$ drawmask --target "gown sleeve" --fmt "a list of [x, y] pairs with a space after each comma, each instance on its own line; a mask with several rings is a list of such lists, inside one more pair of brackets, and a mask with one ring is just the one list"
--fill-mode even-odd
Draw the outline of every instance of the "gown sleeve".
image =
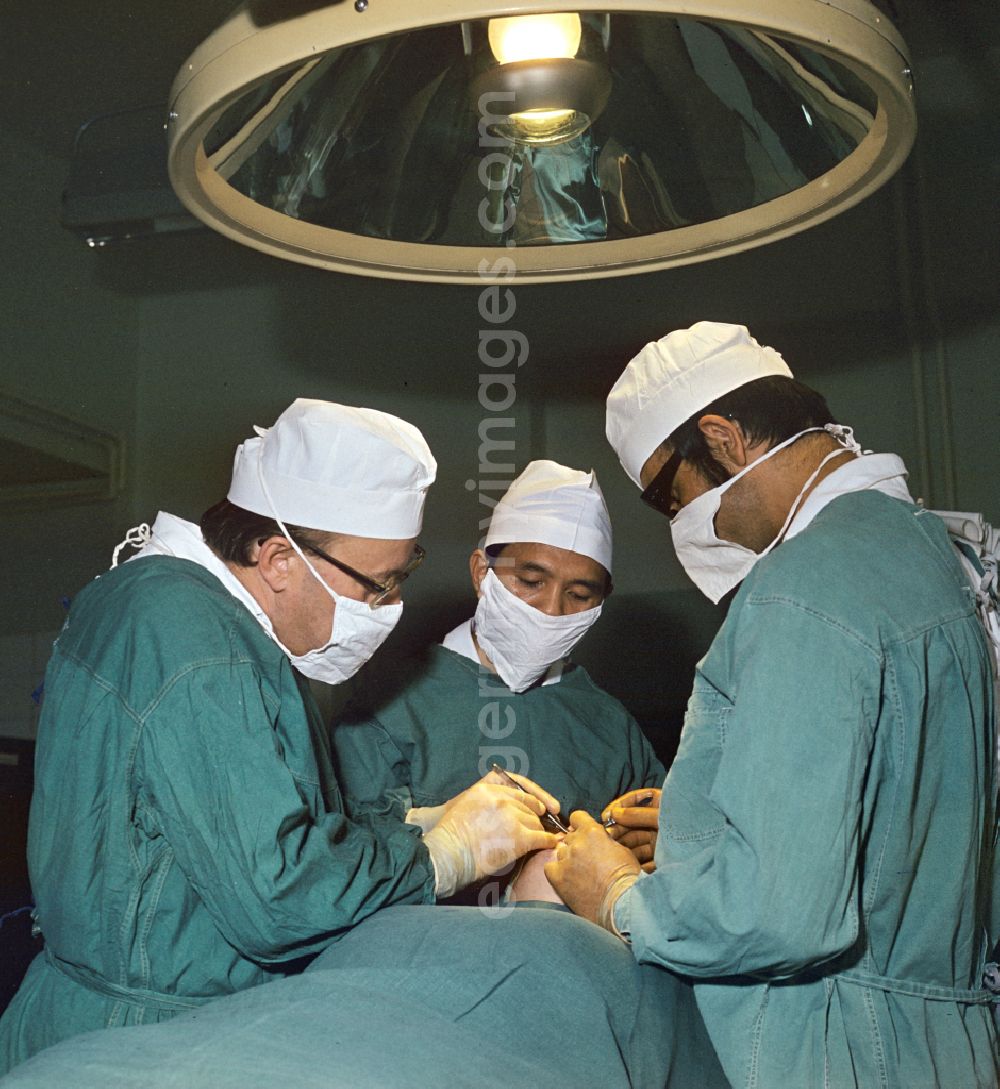
[[361, 710], [349, 707], [340, 721], [333, 726], [331, 733], [333, 757], [338, 779], [344, 794], [346, 811], [352, 817], [403, 821], [412, 804], [411, 787], [411, 763], [405, 741], [391, 734], [377, 718]]
[[862, 820], [861, 799], [878, 712], [882, 669], [877, 652], [828, 620], [792, 602], [773, 600], [745, 607], [724, 679], [730, 696], [723, 696], [700, 669], [689, 705], [680, 750], [663, 793], [656, 870], [623, 896], [615, 913], [617, 925], [629, 931], [637, 955], [698, 978], [749, 974], [781, 979], [851, 948], [858, 935], [859, 913], [856, 876]]
[[399, 824], [378, 828], [352, 823], [342, 812], [328, 811], [319, 784], [292, 772], [272, 723], [278, 709], [269, 704], [251, 664], [226, 662], [193, 667], [171, 684], [144, 721], [136, 764], [141, 799], [196, 895], [202, 900], [222, 934], [242, 954], [261, 963], [279, 962], [320, 951], [337, 935], [387, 903], [433, 903], [434, 877], [429, 857], [415, 829]]

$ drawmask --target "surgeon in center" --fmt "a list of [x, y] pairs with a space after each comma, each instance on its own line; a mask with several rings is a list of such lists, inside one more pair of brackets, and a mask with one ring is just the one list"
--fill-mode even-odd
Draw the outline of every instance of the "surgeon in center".
[[[371, 669], [374, 674], [331, 733], [338, 775], [352, 816], [387, 817], [432, 829], [445, 802], [498, 764], [528, 776], [557, 798], [563, 813], [579, 808], [613, 821], [610, 834], [632, 849], [641, 864], [651, 865], [659, 791], [665, 772], [639, 725], [620, 702], [596, 685], [585, 669], [569, 659], [573, 649], [597, 621], [612, 586], [612, 533], [609, 515], [595, 475], [548, 460], [531, 461], [496, 505], [482, 546], [472, 551], [469, 563], [472, 586], [478, 598], [474, 614], [416, 658], [403, 662], [386, 660]], [[463, 901], [488, 903], [498, 892], [497, 882], [486, 882]], [[543, 883], [541, 855], [528, 864]], [[540, 883], [522, 874], [536, 891]]]

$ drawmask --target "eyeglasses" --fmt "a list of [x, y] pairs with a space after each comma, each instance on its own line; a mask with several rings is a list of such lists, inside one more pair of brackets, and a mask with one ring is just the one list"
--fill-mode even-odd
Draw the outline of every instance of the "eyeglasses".
[[368, 602], [369, 608], [376, 609], [395, 593], [399, 587], [421, 563], [427, 553], [419, 544], [415, 544], [413, 555], [403, 570], [390, 576], [385, 582], [380, 582], [369, 576], [362, 573], [345, 563], [331, 556], [316, 546], [302, 543], [301, 546], [329, 563], [345, 574], [352, 578], [374, 595]]
[[680, 464], [683, 459], [679, 451], [675, 450], [641, 494], [641, 499], [654, 509], [670, 518], [674, 513], [674, 501], [672, 497], [672, 485]]

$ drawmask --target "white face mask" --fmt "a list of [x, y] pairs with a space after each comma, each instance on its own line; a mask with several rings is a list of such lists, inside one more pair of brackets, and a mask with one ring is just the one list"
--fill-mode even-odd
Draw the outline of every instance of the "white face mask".
[[321, 577], [294, 542], [287, 538], [335, 603], [330, 639], [327, 643], [302, 655], [295, 655], [283, 647], [296, 668], [307, 677], [333, 685], [341, 683], [354, 675], [374, 654], [390, 634], [401, 617], [404, 604], [386, 604], [372, 610], [366, 603], [336, 593]]
[[[691, 579], [715, 605], [745, 578], [757, 561], [772, 550], [782, 539], [793, 519], [803, 498], [823, 467], [832, 459], [842, 454], [846, 449], [859, 454], [861, 446], [854, 440], [852, 428], [831, 424], [824, 427], [808, 428], [783, 441], [721, 485], [704, 493], [682, 508], [670, 523], [671, 535], [678, 559]], [[776, 537], [762, 552], [758, 553], [736, 542], [720, 539], [715, 532], [715, 521], [724, 493], [749, 472], [807, 433], [826, 430], [839, 441], [844, 449], [830, 451], [805, 483], [792, 505], [784, 524]]]
[[333, 685], [341, 683], [353, 676], [374, 654], [391, 633], [401, 617], [403, 604], [385, 605], [373, 610], [365, 603], [337, 593], [322, 578], [290, 535], [278, 514], [258, 463], [258, 478], [273, 515], [285, 538], [335, 603], [330, 639], [327, 643], [302, 655], [295, 655], [277, 639], [271, 627], [272, 636], [298, 670], [308, 678]]
[[493, 664], [502, 680], [513, 692], [523, 692], [539, 679], [552, 664], [566, 657], [600, 615], [601, 605], [580, 612], [558, 616], [551, 616], [525, 602], [504, 585], [491, 568], [481, 583], [481, 594], [474, 618], [474, 629], [477, 642]]

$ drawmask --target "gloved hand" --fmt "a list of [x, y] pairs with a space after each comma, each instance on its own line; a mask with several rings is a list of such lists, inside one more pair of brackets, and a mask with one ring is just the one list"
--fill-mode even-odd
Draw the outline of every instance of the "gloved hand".
[[404, 819], [404, 823], [417, 825], [425, 834], [433, 828], [444, 814], [449, 803], [431, 807], [414, 807], [408, 810]]
[[[462, 795], [460, 794], [437, 806], [417, 807], [409, 808], [403, 822], [418, 826], [425, 833], [431, 830], [445, 813]], [[525, 791], [541, 799], [548, 812], [558, 814], [560, 807], [558, 800], [532, 781], [524, 776], [511, 772], [504, 772], [507, 776], [520, 784]], [[500, 775], [492, 771], [484, 777], [483, 781], [511, 785]]]
[[655, 788], [643, 788], [628, 792], [608, 804], [600, 815], [609, 836], [632, 851], [644, 871], [652, 873], [655, 869], [654, 854], [658, 831], [659, 810], [661, 791]]
[[542, 829], [539, 818], [545, 811], [558, 812], [559, 802], [531, 781], [515, 775], [524, 790], [503, 784], [495, 773], [491, 773], [444, 805], [444, 812], [424, 838], [435, 870], [437, 897], [443, 898], [484, 877], [502, 872], [523, 855], [534, 850], [553, 848], [559, 840], [557, 836]]
[[573, 811], [570, 821], [571, 831], [556, 848], [554, 860], [544, 867], [545, 875], [562, 899], [573, 912], [620, 936], [614, 925], [613, 912], [615, 902], [639, 877], [642, 868], [633, 853], [610, 837], [604, 827], [583, 811]]
[[438, 898], [449, 896], [475, 881], [503, 871], [515, 861], [530, 852], [556, 846], [559, 837], [542, 829], [538, 819], [545, 811], [559, 812], [559, 802], [536, 784], [520, 775], [515, 777], [524, 787], [523, 792], [501, 783], [495, 771], [491, 773], [446, 803], [442, 815], [424, 838], [436, 875]]

